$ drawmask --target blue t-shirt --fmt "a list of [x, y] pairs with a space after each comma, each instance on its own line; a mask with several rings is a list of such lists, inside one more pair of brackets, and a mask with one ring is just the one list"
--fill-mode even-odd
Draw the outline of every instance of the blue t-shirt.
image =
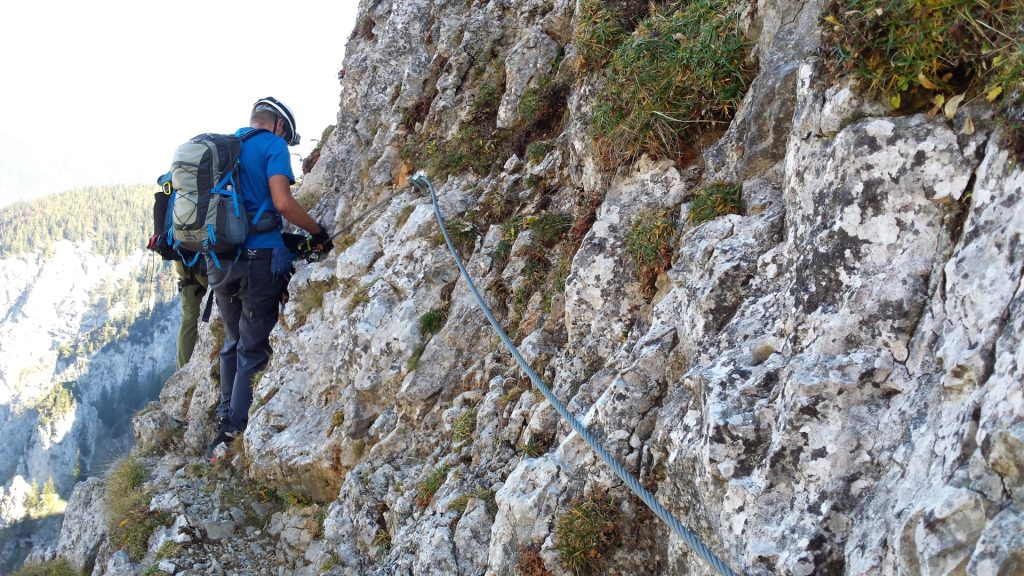
[[[240, 192], [246, 211], [253, 216], [266, 201], [265, 212], [276, 213], [271, 197], [268, 180], [271, 176], [280, 175], [286, 176], [291, 184], [295, 184], [287, 144], [284, 139], [270, 132], [263, 132], [243, 141], [241, 151]], [[268, 232], [250, 235], [245, 242], [245, 246], [252, 249], [285, 247], [279, 228]], [[235, 132], [238, 137], [250, 131], [254, 128], [246, 127]]]

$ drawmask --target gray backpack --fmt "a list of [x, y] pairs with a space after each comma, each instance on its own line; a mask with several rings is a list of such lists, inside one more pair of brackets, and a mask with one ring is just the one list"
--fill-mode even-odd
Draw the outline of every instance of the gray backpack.
[[208, 255], [217, 267], [221, 267], [220, 261], [225, 257], [236, 259], [247, 237], [252, 233], [266, 232], [282, 225], [280, 214], [269, 210], [270, 198], [253, 214], [246, 213], [238, 188], [242, 141], [267, 130], [255, 129], [240, 136], [220, 134], [200, 134], [178, 147], [174, 154], [171, 167], [172, 207], [171, 217], [173, 245], [178, 252], [190, 251], [196, 254], [186, 265], [193, 265], [202, 253]]

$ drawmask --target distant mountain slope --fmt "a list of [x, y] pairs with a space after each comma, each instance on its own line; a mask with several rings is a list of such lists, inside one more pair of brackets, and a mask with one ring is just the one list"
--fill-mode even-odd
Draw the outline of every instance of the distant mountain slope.
[[18, 203], [0, 209], [0, 437], [5, 439], [0, 445], [0, 574], [19, 564], [31, 547], [42, 545], [56, 534], [35, 521], [60, 516], [60, 506], [38, 506], [45, 485], [56, 501], [69, 496], [73, 484], [95, 472], [131, 444], [129, 415], [155, 396], [164, 380], [174, 370], [175, 337], [180, 319], [173, 269], [144, 247], [151, 227], [151, 203], [155, 186], [132, 185], [83, 188]]
[[93, 251], [98, 254], [111, 255], [120, 261], [136, 249], [144, 246], [151, 227], [152, 196], [156, 186], [136, 184], [99, 187], [87, 187], [16, 203], [0, 209], [0, 257], [31, 252], [50, 254], [55, 242], [61, 239], [76, 242], [91, 241]]

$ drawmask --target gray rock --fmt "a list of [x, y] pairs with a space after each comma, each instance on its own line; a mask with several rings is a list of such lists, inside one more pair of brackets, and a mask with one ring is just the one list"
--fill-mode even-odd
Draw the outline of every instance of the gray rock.
[[[953, 120], [921, 114], [897, 115], [847, 80], [832, 80], [819, 57], [822, 2], [763, 1], [741, 18], [758, 74], [729, 127], [713, 142], [701, 142], [699, 168], [644, 156], [631, 165], [608, 167], [597, 154], [592, 128], [606, 75], [576, 69], [578, 1], [364, 2], [359, 29], [348, 41], [338, 123], [301, 191], [318, 194], [317, 216], [352, 225], [354, 243], [317, 265], [299, 264], [282, 324], [272, 333], [273, 359], [255, 391], [260, 401], [244, 434], [244, 452], [212, 473], [223, 486], [211, 495], [209, 479], [158, 469], [156, 507], [178, 510], [208, 530], [234, 520], [209, 542], [210, 573], [306, 574], [332, 561], [331, 574], [506, 574], [533, 548], [548, 571], [562, 570], [556, 525], [579, 498], [608, 495], [629, 535], [604, 558], [607, 573], [704, 574], [711, 569], [629, 494], [621, 481], [561, 419], [498, 340], [438, 234], [429, 200], [406, 189], [409, 170], [439, 166], [425, 157], [475, 126], [520, 127], [519, 102], [543, 80], [565, 82], [568, 92], [563, 122], [493, 155], [493, 170], [432, 175], [446, 221], [474, 222], [479, 233], [464, 249], [466, 270], [524, 358], [607, 449], [679, 519], [736, 570], [748, 574], [1007, 574], [1019, 569], [1021, 508], [1024, 504], [1024, 400], [1020, 392], [1024, 362], [1024, 169], [1011, 161], [984, 100], [960, 108]], [[139, 420], [152, 436], [168, 418], [185, 422], [184, 444], [194, 451], [210, 436], [209, 412], [218, 394], [205, 366], [187, 367], [167, 383], [157, 414]], [[648, 294], [639, 285], [629, 241], [636, 218], [655, 209], [676, 216], [670, 264]], [[325, 506], [321, 532], [314, 506], [280, 510], [249, 498], [253, 513], [274, 513], [265, 531], [235, 529], [242, 519], [228, 499], [243, 478], [263, 489], [304, 496]], [[742, 212], [692, 224], [687, 212], [700, 186], [718, 178], [741, 188]], [[531, 217], [554, 210], [579, 219], [557, 247], [537, 251]], [[302, 320], [301, 293], [325, 281], [337, 283]], [[524, 160], [519, 147], [535, 137], [555, 144], [543, 159]], [[452, 424], [471, 409], [477, 417], [471, 438], [452, 439]], [[445, 324], [434, 334], [421, 334], [419, 320], [434, 309], [445, 311]], [[480, 487], [495, 488], [494, 517], [478, 498]], [[496, 117], [476, 119], [477, 106], [493, 95]], [[111, 565], [102, 545], [96, 565]], [[570, 268], [548, 273], [565, 256]]]
[[486, 509], [486, 504], [481, 500], [472, 497], [467, 503], [465, 511], [456, 526], [453, 538], [455, 546], [459, 574], [482, 574], [486, 569], [487, 552], [489, 547], [490, 531], [493, 521]]
[[987, 523], [976, 545], [967, 568], [967, 574], [1009, 574], [1021, 571], [1024, 566], [1024, 531], [1019, 530], [1024, 522], [1024, 516], [1020, 507], [1014, 504], [1001, 511]]
[[216, 541], [231, 538], [236, 528], [236, 524], [230, 520], [209, 520], [201, 523], [200, 526], [208, 538]]
[[98, 564], [94, 570], [93, 574], [95, 575], [97, 570], [102, 574], [108, 576], [133, 576], [135, 572], [127, 552], [122, 550], [114, 553], [103, 568]]
[[963, 573], [986, 524], [986, 518], [983, 499], [974, 492], [947, 488], [938, 494], [934, 494], [914, 512], [905, 526], [903, 542], [909, 544], [909, 549], [901, 550], [909, 566], [917, 565], [926, 574], [946, 574]]
[[67, 559], [80, 571], [95, 563], [99, 549], [108, 532], [105, 496], [106, 484], [102, 479], [94, 477], [76, 485], [65, 512], [64, 525], [72, 529], [61, 529], [56, 552], [58, 556]]
[[509, 52], [505, 62], [506, 86], [497, 115], [497, 127], [509, 128], [519, 120], [519, 104], [528, 87], [538, 87], [545, 75], [551, 71], [560, 46], [539, 27], [524, 30], [520, 40]]

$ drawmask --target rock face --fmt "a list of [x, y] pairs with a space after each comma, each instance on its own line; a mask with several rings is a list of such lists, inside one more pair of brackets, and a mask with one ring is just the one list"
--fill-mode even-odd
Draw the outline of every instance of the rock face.
[[[601, 168], [588, 133], [598, 79], [584, 76], [569, 84], [562, 126], [544, 158], [503, 157], [486, 177], [462, 171], [434, 181], [449, 230], [459, 229], [466, 270], [532, 367], [628, 470], [732, 569], [748, 574], [1012, 574], [1024, 569], [1024, 344], [1024, 266], [1024, 171], [1003, 148], [989, 109], [965, 106], [952, 121], [925, 115], [894, 116], [845, 85], [827, 85], [817, 56], [818, 3], [761, 2], [749, 26], [760, 70], [731, 125], [692, 168], [646, 158], [612, 172]], [[570, 574], [557, 527], [580, 501], [610, 501], [619, 535], [600, 558], [606, 574], [711, 574], [713, 569], [642, 505], [559, 417], [501, 345], [439, 236], [430, 202], [406, 185], [411, 166], [405, 146], [415, 134], [451, 138], [471, 117], [484, 80], [474, 67], [503, 67], [504, 88], [495, 101], [497, 126], [516, 126], [525, 96], [546, 77], [572, 75], [574, 3], [537, 1], [473, 3], [383, 2], [365, 3], [347, 48], [339, 122], [299, 193], [320, 198], [314, 212], [351, 227], [351, 241], [321, 264], [302, 265], [292, 281], [292, 298], [273, 337], [274, 359], [255, 387], [256, 401], [234, 470], [249, 482], [321, 504], [320, 528], [314, 530], [302, 506], [293, 506], [268, 525], [282, 562], [253, 572], [320, 571], [335, 574]], [[216, 391], [210, 360], [172, 376], [157, 408], [136, 422], [145, 443], [166, 423], [181, 421], [186, 429], [178, 449], [195, 458], [209, 434]], [[639, 281], [627, 240], [641, 214], [672, 213], [677, 235], [669, 267], [649, 288]], [[733, 182], [742, 188], [743, 212], [694, 225], [685, 216], [700, 184], [714, 180]], [[545, 246], [538, 220], [550, 214], [572, 215], [563, 236]], [[523, 219], [472, 220], [497, 198], [508, 199]], [[107, 548], [93, 574], [121, 573], [125, 560]], [[199, 349], [213, 350], [206, 333]]]
[[[102, 331], [108, 320], [120, 314], [111, 287], [132, 278], [150, 258], [141, 250], [122, 262], [92, 252], [89, 245], [59, 241], [50, 257], [18, 256], [0, 258], [0, 384], [0, 479], [0, 530], [38, 512], [26, 509], [26, 498], [52, 480], [57, 495], [68, 500], [74, 483], [90, 474], [92, 462], [106, 463], [114, 453], [126, 450], [128, 409], [116, 416], [112, 406], [138, 394], [145, 382], [160, 378], [174, 362], [174, 346], [180, 314], [176, 304], [158, 303], [146, 327], [115, 343], [69, 358], [64, 351]], [[36, 529], [31, 544], [38, 556], [53, 552], [57, 533]], [[15, 553], [0, 553], [0, 566], [6, 566]]]
[[106, 485], [97, 477], [93, 477], [76, 486], [73, 497], [68, 506], [68, 512], [63, 521], [74, 529], [62, 530], [56, 549], [56, 555], [68, 559], [79, 571], [92, 567], [99, 549], [108, 533], [105, 496], [104, 492]]

